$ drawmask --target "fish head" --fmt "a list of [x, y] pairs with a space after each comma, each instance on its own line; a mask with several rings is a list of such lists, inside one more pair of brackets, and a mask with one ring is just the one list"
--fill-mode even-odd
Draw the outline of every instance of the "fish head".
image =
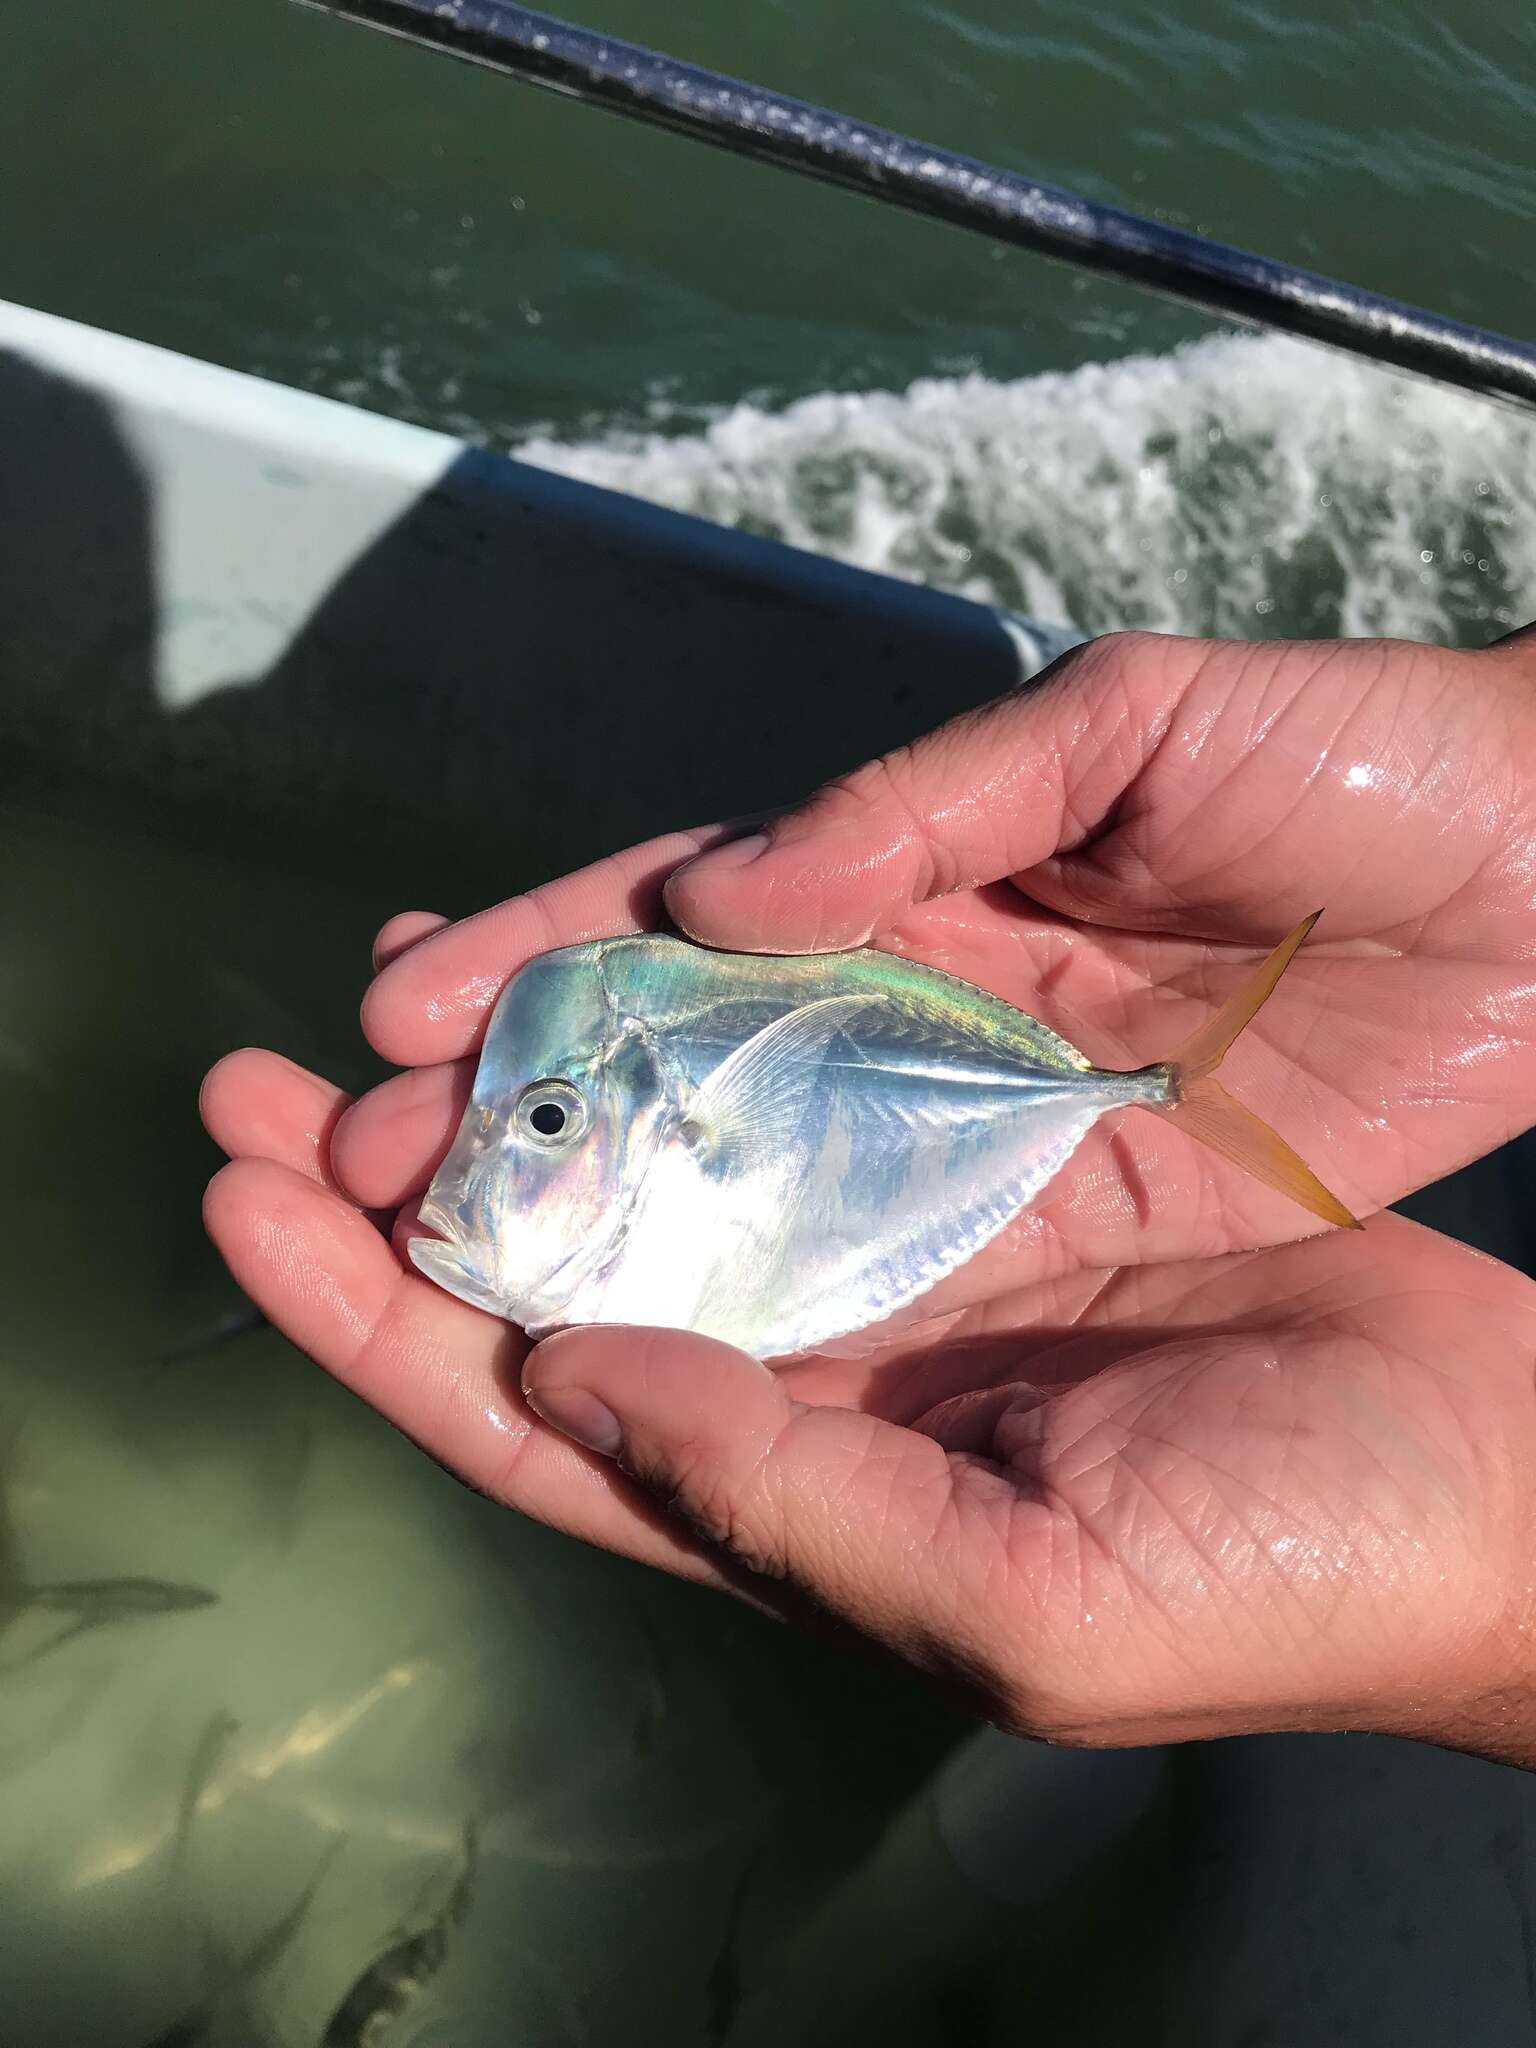
[[490, 1019], [471, 1098], [455, 1138], [421, 1205], [421, 1224], [435, 1235], [411, 1239], [410, 1254], [417, 1267], [450, 1292], [536, 1332], [553, 1325], [578, 1287], [616, 1253], [670, 1107], [664, 1075], [643, 1022], [620, 1011], [602, 974], [602, 942], [541, 955], [525, 965], [505, 988]]

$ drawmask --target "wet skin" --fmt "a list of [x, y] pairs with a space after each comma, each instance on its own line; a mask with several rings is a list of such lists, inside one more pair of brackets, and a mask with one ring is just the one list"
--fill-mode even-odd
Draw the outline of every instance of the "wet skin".
[[[811, 1603], [955, 1683], [1004, 1724], [1080, 1742], [1123, 1742], [1290, 1726], [1381, 1727], [1525, 1761], [1536, 1759], [1528, 1561], [1536, 1515], [1536, 1290], [1522, 1276], [1378, 1209], [1527, 1127], [1536, 1111], [1536, 647], [1526, 634], [1477, 655], [1383, 642], [1237, 644], [1120, 635], [1075, 653], [1045, 680], [825, 789], [798, 811], [678, 872], [718, 831], [657, 840], [452, 927], [414, 913], [385, 927], [363, 1023], [378, 1051], [409, 1069], [350, 1108], [329, 1085], [261, 1052], [232, 1054], [205, 1086], [206, 1121], [233, 1159], [209, 1189], [208, 1222], [239, 1280], [292, 1338], [473, 1484], [559, 1528], [786, 1610]], [[933, 1316], [857, 1359], [810, 1358], [775, 1374], [707, 1339], [613, 1330], [569, 1332], [538, 1347], [408, 1271], [397, 1250], [461, 1110], [487, 1009], [510, 972], [546, 948], [671, 918], [710, 944], [787, 952], [872, 942], [959, 973], [1039, 1016], [1104, 1065], [1131, 1066], [1192, 1030], [1269, 944], [1320, 901], [1326, 918], [1223, 1074], [1370, 1222], [1364, 1233], [1310, 1238], [1312, 1219], [1147, 1116], [1099, 1127], [1039, 1202], [930, 1298]], [[396, 1211], [394, 1246], [366, 1212]]]

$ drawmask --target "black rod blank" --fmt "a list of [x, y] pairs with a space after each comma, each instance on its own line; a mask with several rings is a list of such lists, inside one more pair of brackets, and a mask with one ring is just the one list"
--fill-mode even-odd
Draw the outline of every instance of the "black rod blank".
[[531, 83], [1091, 270], [1104, 272], [1222, 315], [1267, 325], [1457, 387], [1536, 408], [1536, 345], [1501, 336], [1055, 188], [814, 105], [709, 71], [502, 0], [302, 0], [304, 4], [392, 33]]

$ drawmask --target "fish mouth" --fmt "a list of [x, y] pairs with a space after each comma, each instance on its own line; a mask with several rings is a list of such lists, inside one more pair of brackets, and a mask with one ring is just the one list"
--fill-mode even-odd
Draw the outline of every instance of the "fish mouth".
[[430, 1189], [418, 1208], [418, 1221], [428, 1235], [413, 1235], [407, 1242], [407, 1252], [416, 1269], [451, 1294], [530, 1331], [549, 1328], [592, 1271], [612, 1256], [613, 1248], [609, 1243], [579, 1246], [558, 1262], [536, 1285], [521, 1293], [515, 1305], [505, 1296], [464, 1243], [456, 1212], [439, 1201]]
[[453, 1212], [442, 1205], [437, 1198], [434, 1184], [422, 1199], [418, 1209], [418, 1220], [431, 1233], [462, 1251], [462, 1246]]
[[506, 1320], [519, 1320], [515, 1311], [463, 1241], [460, 1222], [455, 1210], [439, 1198], [435, 1185], [429, 1188], [418, 1208], [418, 1221], [423, 1234], [412, 1234], [405, 1247], [413, 1265], [430, 1280], [459, 1299]]
[[471, 1263], [460, 1246], [442, 1237], [419, 1235], [408, 1239], [406, 1250], [415, 1268], [442, 1289], [476, 1308], [508, 1321], [519, 1319], [512, 1307]]

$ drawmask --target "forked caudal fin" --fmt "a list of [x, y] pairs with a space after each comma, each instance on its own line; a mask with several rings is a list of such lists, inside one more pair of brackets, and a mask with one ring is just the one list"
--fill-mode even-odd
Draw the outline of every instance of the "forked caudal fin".
[[1350, 1229], [1363, 1226], [1270, 1126], [1236, 1101], [1211, 1077], [1238, 1036], [1261, 1007], [1322, 913], [1314, 912], [1282, 941], [1243, 987], [1167, 1063], [1175, 1085], [1177, 1099], [1166, 1105], [1148, 1105], [1189, 1135], [1331, 1224]]

